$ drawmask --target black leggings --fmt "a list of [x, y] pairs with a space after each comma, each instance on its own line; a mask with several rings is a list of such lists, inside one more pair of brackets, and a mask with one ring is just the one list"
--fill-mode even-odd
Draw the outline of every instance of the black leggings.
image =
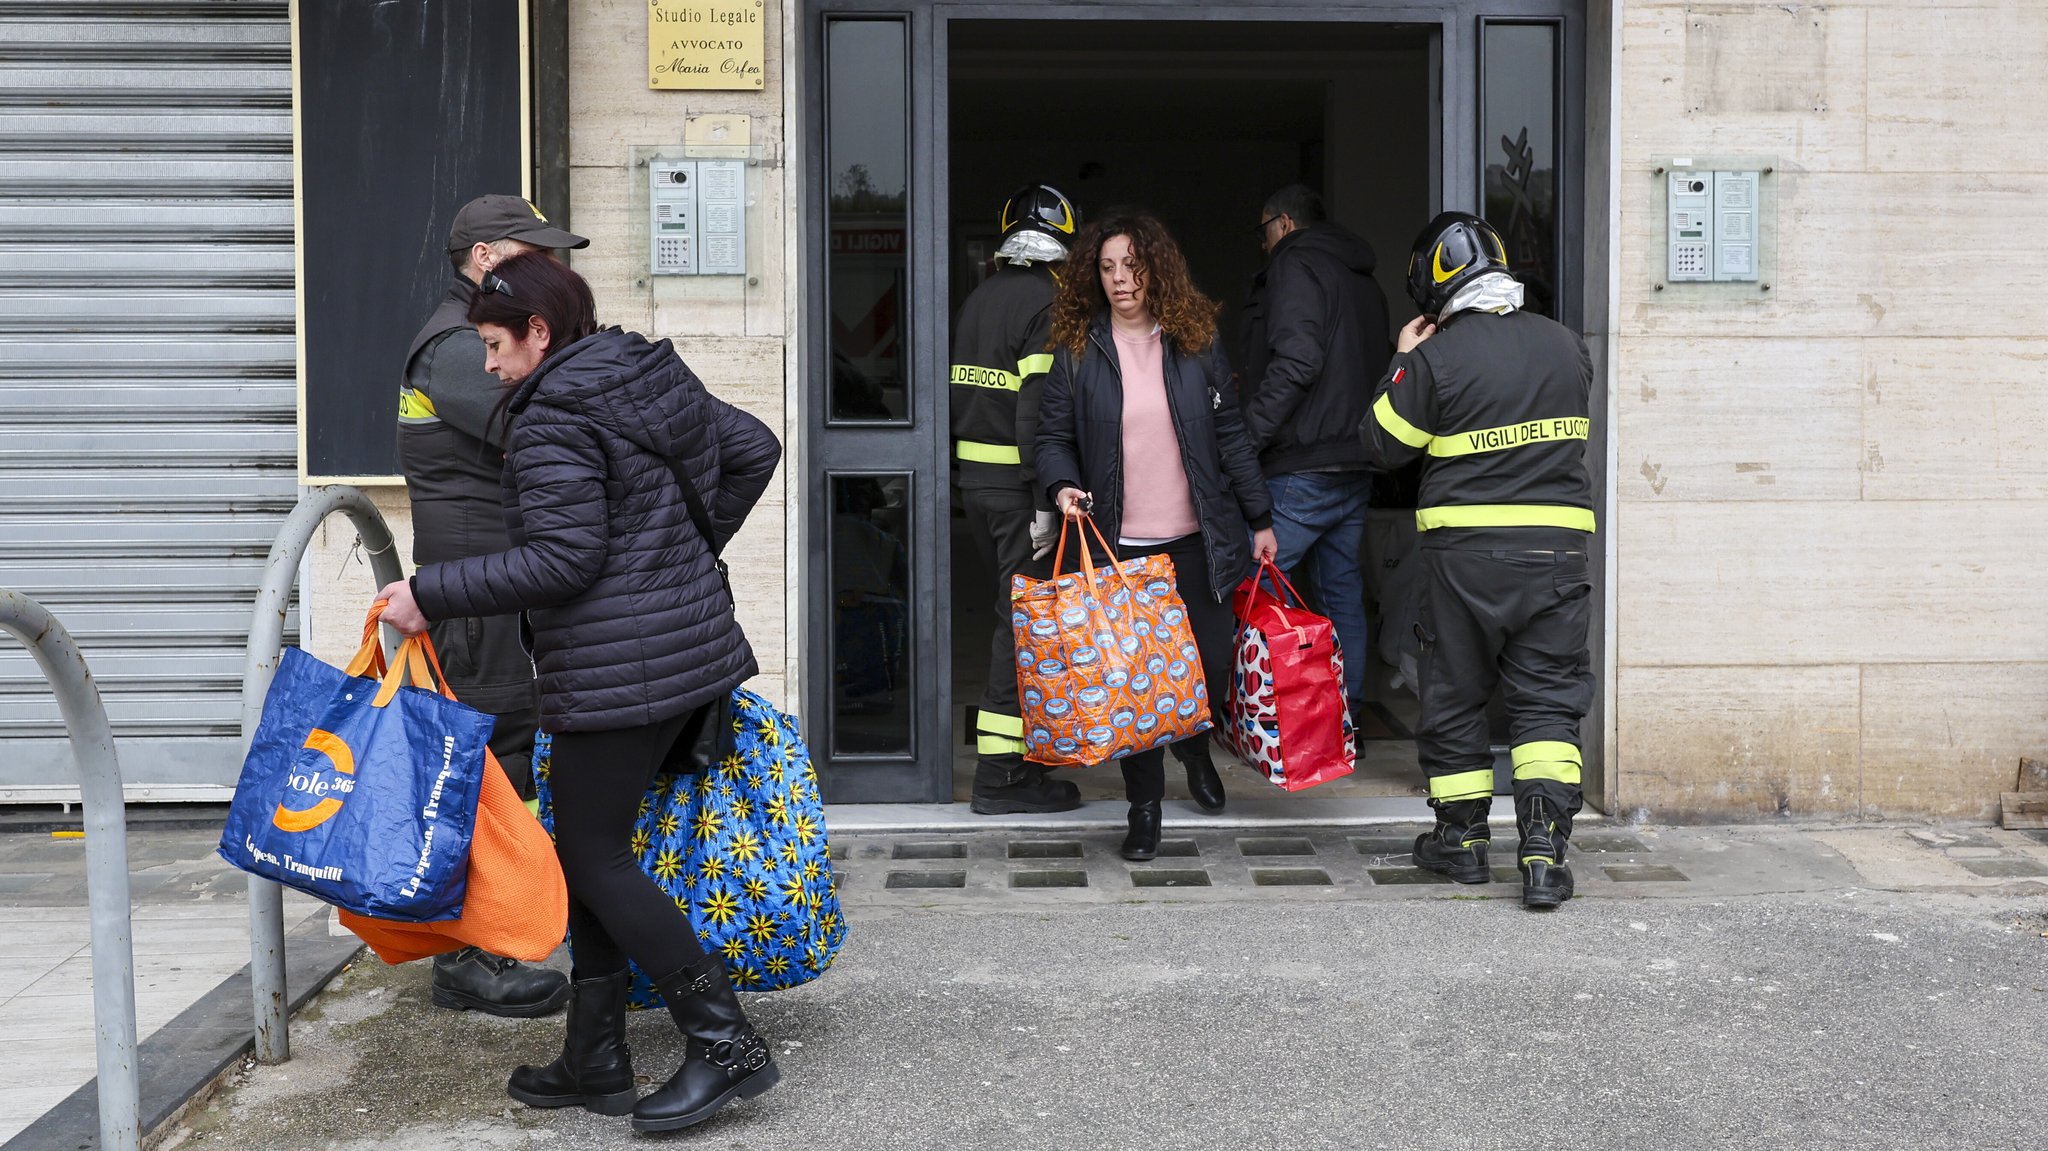
[[685, 911], [640, 869], [629, 842], [642, 797], [689, 717], [681, 717], [642, 727], [592, 732], [568, 732], [555, 735], [549, 779], [555, 815], [556, 848], [570, 895], [568, 925], [574, 950], [575, 979], [599, 978], [625, 970], [629, 956], [651, 979], [664, 977], [705, 957]]
[[[1215, 598], [1202, 537], [1198, 532], [1148, 549], [1131, 549], [1133, 555], [1120, 552], [1118, 558], [1125, 561], [1137, 555], [1165, 553], [1174, 561], [1177, 588], [1188, 609], [1188, 619], [1203, 667], [1213, 722], [1220, 728], [1226, 721], [1226, 702], [1233, 685], [1235, 621], [1231, 603]], [[1121, 760], [1128, 801], [1134, 804], [1158, 800], [1164, 796], [1164, 748], [1155, 748], [1130, 755]], [[1175, 744], [1177, 758], [1183, 744], [1199, 744], [1205, 752], [1208, 733]]]

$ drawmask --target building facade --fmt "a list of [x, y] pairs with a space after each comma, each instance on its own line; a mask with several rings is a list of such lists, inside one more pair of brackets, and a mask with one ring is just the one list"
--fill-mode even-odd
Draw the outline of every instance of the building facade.
[[[955, 652], [975, 628], [951, 536], [944, 388], [950, 315], [992, 251], [994, 205], [1015, 184], [1047, 179], [1089, 209], [1138, 200], [1175, 226], [1207, 291], [1232, 304], [1259, 257], [1248, 236], [1263, 194], [1293, 179], [1312, 183], [1381, 254], [1380, 282], [1397, 304], [1408, 238], [1439, 208], [1484, 211], [1509, 237], [1533, 303], [1587, 336], [1599, 378], [1589, 458], [1601, 489], [1597, 707], [1586, 728], [1589, 795], [1605, 811], [1667, 820], [1773, 816], [1992, 818], [2021, 755], [2048, 750], [2048, 533], [2048, 306], [2031, 291], [2025, 222], [2047, 209], [2048, 6], [2036, 0], [1872, 0], [1822, 6], [1583, 0], [1068, 4], [844, 0], [503, 0], [525, 33], [530, 193], [591, 245], [570, 258], [596, 289], [600, 319], [671, 339], [706, 383], [784, 433], [785, 468], [728, 553], [763, 692], [801, 714], [835, 800], [948, 800], [961, 716]], [[292, 456], [294, 295], [292, 210], [294, 5], [187, 3], [0, 6], [0, 89], [74, 94], [54, 112], [0, 104], [0, 215], [21, 220], [25, 257], [0, 271], [0, 393], [8, 397], [0, 581], [44, 598], [81, 633], [131, 761], [171, 799], [232, 783], [236, 613], [297, 482], [327, 479]], [[737, 170], [741, 272], [658, 274], [657, 172]], [[656, 88], [649, 55], [662, 7], [759, 16], [758, 87]], [[301, 572], [304, 642], [330, 658], [352, 644], [371, 582], [349, 529], [330, 522]], [[62, 747], [29, 665], [11, 656], [0, 667], [0, 727], [27, 757], [0, 795], [33, 799]], [[144, 87], [190, 97], [146, 118], [98, 70], [169, 32], [170, 53], [211, 68], [205, 84], [167, 66]], [[1753, 177], [1740, 203], [1708, 203], [1721, 232], [1696, 283], [1685, 191], [1716, 172]], [[403, 488], [354, 475], [371, 492], [410, 554]], [[124, 137], [144, 139], [153, 169], [101, 161]], [[80, 43], [77, 21], [118, 18], [129, 34]]]

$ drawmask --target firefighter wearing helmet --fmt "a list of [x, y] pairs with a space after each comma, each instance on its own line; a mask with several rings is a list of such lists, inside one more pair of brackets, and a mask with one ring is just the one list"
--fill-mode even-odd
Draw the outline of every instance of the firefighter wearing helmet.
[[977, 759], [970, 809], [982, 815], [1069, 811], [1079, 806], [1079, 790], [1073, 782], [1049, 778], [1044, 767], [1026, 762], [1011, 623], [1010, 583], [1013, 572], [1044, 579], [1058, 521], [1042, 487], [1035, 482], [1031, 448], [1043, 382], [1052, 362], [1049, 315], [1057, 285], [1055, 270], [1064, 259], [1078, 223], [1072, 203], [1055, 188], [1033, 183], [1012, 194], [1001, 208], [997, 269], [966, 298], [956, 322], [949, 390], [950, 421], [957, 480], [968, 533], [995, 579], [991, 591], [996, 608], [986, 685], [974, 722]]
[[1509, 272], [1505, 246], [1490, 224], [1468, 213], [1445, 212], [1424, 228], [1409, 257], [1406, 288], [1423, 313], [1405, 327], [1361, 432], [1377, 465], [1391, 469], [1422, 459], [1417, 514], [1423, 569], [1419, 614], [1418, 752], [1437, 822], [1414, 846], [1415, 864], [1467, 884], [1488, 883], [1489, 812], [1495, 785], [1486, 706], [1496, 684], [1502, 687], [1511, 727], [1514, 801], [1525, 906], [1555, 908], [1573, 894], [1565, 847], [1582, 800], [1580, 724], [1593, 698], [1588, 645], [1591, 602], [1592, 481], [1584, 456], [1590, 429], [1591, 364], [1584, 341], [1557, 322], [1522, 309], [1522, 286]]

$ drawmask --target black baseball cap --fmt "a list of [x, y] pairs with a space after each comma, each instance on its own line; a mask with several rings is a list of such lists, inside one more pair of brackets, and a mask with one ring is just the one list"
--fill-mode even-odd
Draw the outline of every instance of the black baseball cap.
[[469, 201], [456, 214], [448, 235], [447, 250], [453, 252], [467, 249], [478, 243], [491, 243], [507, 239], [516, 240], [548, 249], [580, 249], [588, 246], [588, 239], [549, 225], [544, 215], [527, 200], [515, 195], [485, 195]]

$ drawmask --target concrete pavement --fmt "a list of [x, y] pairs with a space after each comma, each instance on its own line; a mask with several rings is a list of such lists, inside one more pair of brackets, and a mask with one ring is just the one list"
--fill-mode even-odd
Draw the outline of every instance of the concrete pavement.
[[[1140, 867], [1114, 860], [1110, 833], [840, 834], [852, 935], [836, 966], [815, 985], [747, 1000], [785, 1075], [782, 1086], [676, 1139], [730, 1148], [1863, 1147], [2033, 1148], [2048, 1134], [2041, 1073], [2048, 1057], [2048, 846], [2035, 837], [1971, 827], [1601, 828], [1610, 850], [1580, 857], [1584, 895], [1554, 914], [1523, 912], [1512, 883], [1473, 888], [1399, 881], [1393, 829], [1210, 830], [1181, 820], [1183, 854]], [[620, 1147], [642, 1142], [618, 1119], [516, 1106], [501, 1091], [511, 1066], [553, 1056], [560, 1020], [510, 1021], [429, 1009], [423, 965], [391, 969], [368, 960], [347, 971], [293, 1026], [294, 1061], [278, 1068], [245, 1068], [168, 1133], [164, 1146], [298, 1149]], [[637, 1013], [628, 1025], [638, 1070], [654, 1083], [671, 1071], [681, 1048], [665, 1017]], [[1209, 875], [1208, 887], [1140, 886], [1133, 873], [1164, 867]], [[1258, 872], [1320, 870], [1328, 883], [1262, 885]], [[1017, 876], [1079, 871], [1087, 887], [1047, 887]], [[962, 872], [960, 886], [931, 887], [890, 876]]]

